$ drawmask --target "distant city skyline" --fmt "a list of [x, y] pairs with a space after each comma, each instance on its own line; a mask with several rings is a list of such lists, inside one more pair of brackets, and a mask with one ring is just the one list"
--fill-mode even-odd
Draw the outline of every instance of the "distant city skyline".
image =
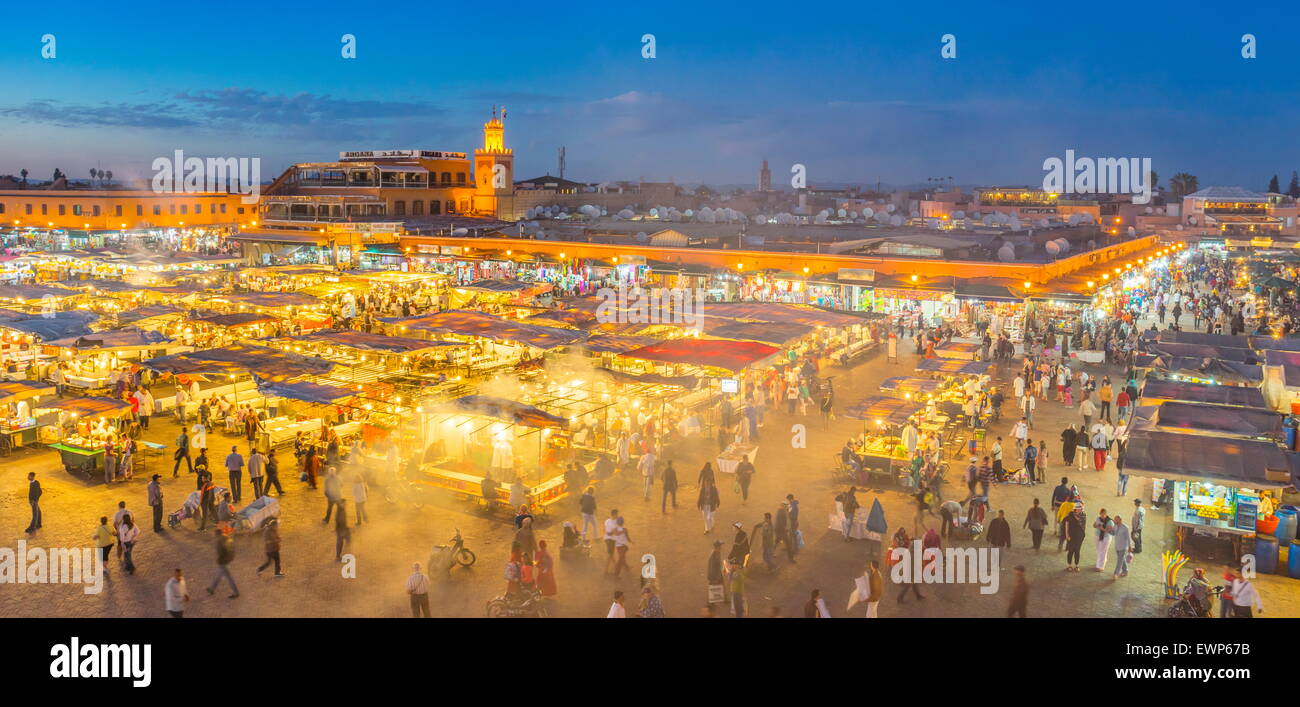
[[[805, 164], [809, 186], [850, 183], [922, 184], [932, 175], [952, 176], [956, 184], [1038, 184], [1044, 160], [1072, 149], [1086, 156], [1149, 156], [1163, 186], [1177, 171], [1196, 174], [1201, 185], [1238, 185], [1261, 192], [1274, 173], [1284, 186], [1300, 164], [1300, 147], [1291, 141], [1298, 52], [1283, 30], [1300, 12], [1292, 8], [1236, 7], [1230, 20], [1211, 19], [1209, 3], [1184, 3], [1176, 12], [1130, 4], [1074, 9], [1018, 2], [999, 5], [996, 15], [981, 6], [847, 7], [823, 14], [776, 2], [752, 2], [741, 12], [699, 4], [659, 3], [639, 9], [582, 3], [560, 7], [472, 5], [435, 8], [403, 2], [365, 8], [326, 0], [314, 6], [317, 20], [304, 24], [300, 8], [233, 2], [214, 8], [157, 3], [123, 13], [120, 7], [87, 5], [74, 12], [32, 4], [10, 7], [0, 52], [7, 90], [0, 98], [0, 175], [29, 169], [29, 179], [47, 180], [55, 168], [83, 180], [91, 167], [113, 170], [116, 180], [147, 178], [152, 160], [183, 148], [187, 154], [261, 157], [263, 177], [272, 178], [293, 162], [332, 160], [341, 149], [417, 148], [472, 152], [494, 104], [507, 106], [506, 140], [516, 153], [516, 179], [557, 173], [557, 148], [567, 147], [567, 178], [588, 182], [638, 180], [754, 186], [760, 162], [768, 159], [774, 188], [788, 188], [791, 164]], [[940, 58], [941, 35], [956, 35], [957, 58]], [[339, 57], [343, 34], [357, 37], [357, 59]], [[1241, 36], [1257, 37], [1258, 59], [1241, 58]], [[655, 34], [656, 58], [641, 58], [641, 36]], [[41, 36], [56, 36], [57, 57], [41, 58]]]

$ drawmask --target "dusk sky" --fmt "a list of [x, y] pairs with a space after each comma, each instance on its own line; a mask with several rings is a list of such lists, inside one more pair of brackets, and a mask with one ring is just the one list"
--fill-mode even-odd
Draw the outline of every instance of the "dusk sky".
[[[0, 52], [0, 174], [27, 169], [46, 180], [55, 166], [80, 179], [94, 166], [144, 177], [153, 159], [183, 148], [189, 155], [261, 156], [263, 179], [272, 179], [291, 162], [334, 159], [344, 149], [416, 148], [473, 151], [494, 103], [508, 107], [506, 143], [517, 152], [516, 178], [556, 172], [556, 148], [567, 145], [568, 177], [585, 181], [634, 179], [753, 184], [760, 160], [769, 159], [776, 184], [787, 183], [791, 163], [806, 164], [809, 182], [923, 183], [930, 176], [954, 176], [956, 183], [1040, 183], [1043, 159], [1074, 149], [1082, 156], [1151, 157], [1162, 183], [1179, 170], [1197, 174], [1201, 183], [1263, 188], [1275, 172], [1284, 184], [1300, 163], [1300, 147], [1293, 138], [1300, 99], [1300, 45], [1289, 35], [1300, 11], [1262, 4], [1152, 3], [811, 3], [599, 3], [349, 3], [324, 1], [312, 3], [87, 3], [76, 6], [21, 2], [7, 7]], [[957, 37], [957, 59], [940, 58], [940, 37], [947, 32]], [[358, 59], [340, 58], [340, 36], [356, 35]], [[1258, 59], [1241, 59], [1242, 34], [1258, 37]], [[641, 35], [656, 35], [657, 59], [641, 58]], [[57, 59], [41, 58], [41, 35], [57, 37]]]

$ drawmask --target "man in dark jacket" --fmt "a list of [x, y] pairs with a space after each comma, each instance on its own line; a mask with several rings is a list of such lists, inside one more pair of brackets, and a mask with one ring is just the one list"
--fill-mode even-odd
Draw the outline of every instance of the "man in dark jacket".
[[150, 482], [147, 486], [147, 495], [148, 505], [152, 507], [153, 511], [153, 532], [163, 532], [162, 522], [163, 510], [163, 493], [159, 481], [161, 475], [153, 474]]
[[989, 543], [994, 547], [1001, 547], [1010, 548], [1011, 533], [1009, 525], [1004, 516], [1004, 511], [999, 510], [996, 518], [990, 522], [987, 532]]
[[27, 477], [29, 481], [29, 485], [28, 498], [31, 509], [31, 520], [25, 532], [32, 535], [37, 529], [41, 528], [42, 520], [41, 511], [39, 507], [39, 500], [43, 492], [40, 483], [36, 480], [36, 476], [35, 472], [29, 472]]
[[794, 556], [797, 550], [797, 544], [790, 523], [789, 502], [782, 502], [776, 514], [774, 523], [775, 545], [785, 544], [788, 557], [791, 562], [795, 562]]
[[666, 505], [669, 494], [671, 494], [673, 499], [673, 507], [677, 509], [676, 494], [678, 483], [676, 473], [671, 460], [669, 460], [664, 471], [661, 474], [662, 491], [661, 508], [661, 513], [666, 513]]
[[[1069, 500], [1071, 493], [1068, 483], [1068, 477], [1061, 477], [1061, 483], [1053, 491], [1051, 502], [1052, 514], [1056, 515], [1059, 508], [1062, 504]], [[1057, 522], [1058, 551], [1063, 548], [1066, 540], [1063, 522]]]
[[206, 588], [209, 595], [213, 594], [222, 579], [227, 579], [233, 592], [228, 598], [236, 598], [240, 595], [237, 586], [229, 570], [229, 564], [233, 561], [234, 553], [233, 541], [230, 533], [219, 527], [215, 532], [217, 537], [216, 550], [217, 572], [210, 585]]
[[724, 595], [721, 600], [725, 601], [725, 575], [723, 561], [721, 554], [721, 548], [724, 543], [722, 540], [715, 540], [713, 544], [713, 550], [708, 560], [707, 573], [707, 580], [709, 585], [714, 586], [720, 586], [724, 587]]
[[743, 566], [746, 558], [750, 552], [750, 543], [747, 535], [744, 530], [741, 522], [737, 521], [733, 524], [736, 534], [733, 540], [733, 545], [728, 556], [728, 562], [732, 562]]

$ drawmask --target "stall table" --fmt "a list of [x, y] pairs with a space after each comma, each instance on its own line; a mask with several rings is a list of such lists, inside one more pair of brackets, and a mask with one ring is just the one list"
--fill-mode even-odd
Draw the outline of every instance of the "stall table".
[[105, 452], [102, 448], [94, 450], [60, 442], [49, 445], [60, 453], [61, 458], [66, 470], [84, 474], [91, 477], [102, 474]]
[[756, 445], [734, 443], [715, 458], [717, 470], [722, 473], [734, 473], [738, 465], [747, 457], [751, 464], [755, 462], [758, 449]]

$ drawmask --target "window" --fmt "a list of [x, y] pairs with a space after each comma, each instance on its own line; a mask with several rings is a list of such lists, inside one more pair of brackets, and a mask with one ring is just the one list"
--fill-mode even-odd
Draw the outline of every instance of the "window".
[[176, 205], [174, 204], [169, 204], [169, 215], [175, 215], [176, 213]]
[[123, 207], [120, 205], [115, 205], [115, 217], [119, 217], [123, 216]]
[[62, 216], [66, 214], [66, 209], [65, 205], [61, 204], [59, 205], [58, 206], [58, 215]]
[[220, 206], [220, 213], [225, 214], [227, 210], [227, 206], [225, 203], [221, 203]]
[[399, 200], [394, 202], [394, 215], [399, 216], [405, 215], [405, 201]]
[[5, 212], [5, 204], [2, 202], [0, 202], [0, 214], [6, 213]]
[[464, 200], [460, 200], [459, 213], [468, 213], [469, 210], [468, 201]]
[[143, 205], [141, 204], [137, 204], [136, 207], [136, 216], [143, 216]]
[[443, 172], [441, 175], [441, 180], [443, 184], [451, 184], [451, 173], [447, 172]]
[[454, 202], [451, 200], [446, 200], [446, 214], [452, 214], [456, 213], [455, 208]]
[[457, 182], [460, 184], [466, 184], [466, 173], [462, 172], [458, 172], [456, 176], [457, 176]]
[[[73, 205], [73, 215], [81, 215], [82, 211], [82, 207], [79, 205]], [[62, 215], [62, 208], [60, 212]]]
[[202, 203], [198, 203], [200, 204], [195, 204], [194, 208], [194, 212], [195, 214], [199, 214], [203, 213]]
[[241, 215], [245, 213], [245, 208], [240, 206], [237, 210], [237, 214]]
[[161, 215], [161, 205], [154, 205], [153, 208], [153, 215]]
[[186, 215], [187, 213], [188, 205], [184, 204], [180, 204], [180, 214], [182, 215]]
[[[97, 217], [100, 216], [101, 207], [98, 205], [94, 205], [92, 208], [92, 214]], [[119, 209], [120, 211], [120, 206]]]
[[414, 216], [423, 216], [423, 200], [413, 200], [412, 205], [411, 214]]
[[32, 215], [33, 211], [33, 205], [30, 203], [25, 203], [25, 215]]
[[439, 215], [441, 211], [441, 202], [437, 200], [430, 200], [429, 204], [430, 212], [429, 210], [430, 215]]
[[41, 215], [44, 216], [48, 214], [48, 205], [42, 202], [41, 207]]

